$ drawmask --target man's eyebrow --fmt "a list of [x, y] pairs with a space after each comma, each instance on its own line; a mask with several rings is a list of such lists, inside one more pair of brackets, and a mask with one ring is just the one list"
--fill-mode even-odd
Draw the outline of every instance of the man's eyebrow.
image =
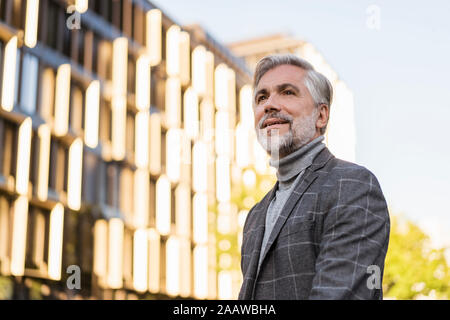
[[296, 86], [290, 83], [282, 83], [284, 84], [277, 85], [277, 89], [279, 92], [284, 90], [288, 88], [291, 88], [298, 93], [300, 93], [300, 89]]

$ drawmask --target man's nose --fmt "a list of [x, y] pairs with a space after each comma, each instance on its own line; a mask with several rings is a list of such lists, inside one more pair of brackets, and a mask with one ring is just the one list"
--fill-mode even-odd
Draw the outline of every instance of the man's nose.
[[277, 112], [281, 110], [281, 109], [277, 103], [276, 102], [273, 96], [269, 96], [266, 101], [265, 105], [264, 106], [264, 112], [266, 113]]

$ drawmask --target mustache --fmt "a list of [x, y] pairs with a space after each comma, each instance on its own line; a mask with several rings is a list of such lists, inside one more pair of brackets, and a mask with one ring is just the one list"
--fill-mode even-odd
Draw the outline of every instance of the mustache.
[[289, 122], [289, 124], [292, 124], [293, 120], [293, 119], [291, 116], [283, 114], [279, 112], [276, 112], [272, 113], [268, 113], [264, 115], [262, 119], [258, 122], [258, 129], [262, 129], [262, 126], [265, 120], [272, 118], [276, 118], [284, 120]]

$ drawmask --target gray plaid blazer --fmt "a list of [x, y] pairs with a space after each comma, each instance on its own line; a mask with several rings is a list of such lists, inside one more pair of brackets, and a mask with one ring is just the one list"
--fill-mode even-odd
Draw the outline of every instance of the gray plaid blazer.
[[278, 182], [268, 194], [250, 210], [244, 226], [241, 253], [241, 266], [244, 278], [238, 299], [382, 299], [382, 289], [377, 289], [367, 283], [374, 274], [368, 266], [374, 265], [379, 267], [380, 284], [382, 279], [390, 229], [390, 220], [386, 202], [376, 177], [364, 167], [335, 158], [325, 147], [316, 157], [290, 195], [270, 235], [260, 267], [258, 264], [265, 226], [265, 221], [267, 209], [275, 194]]

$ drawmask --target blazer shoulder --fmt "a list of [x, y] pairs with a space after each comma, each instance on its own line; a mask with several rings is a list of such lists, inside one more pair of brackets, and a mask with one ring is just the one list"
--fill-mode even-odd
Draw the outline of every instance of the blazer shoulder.
[[378, 180], [373, 172], [364, 166], [337, 158], [333, 158], [327, 165], [324, 169], [326, 170], [329, 175], [329, 178], [332, 180], [338, 181], [342, 179], [349, 179], [361, 181], [366, 181], [379, 186]]

